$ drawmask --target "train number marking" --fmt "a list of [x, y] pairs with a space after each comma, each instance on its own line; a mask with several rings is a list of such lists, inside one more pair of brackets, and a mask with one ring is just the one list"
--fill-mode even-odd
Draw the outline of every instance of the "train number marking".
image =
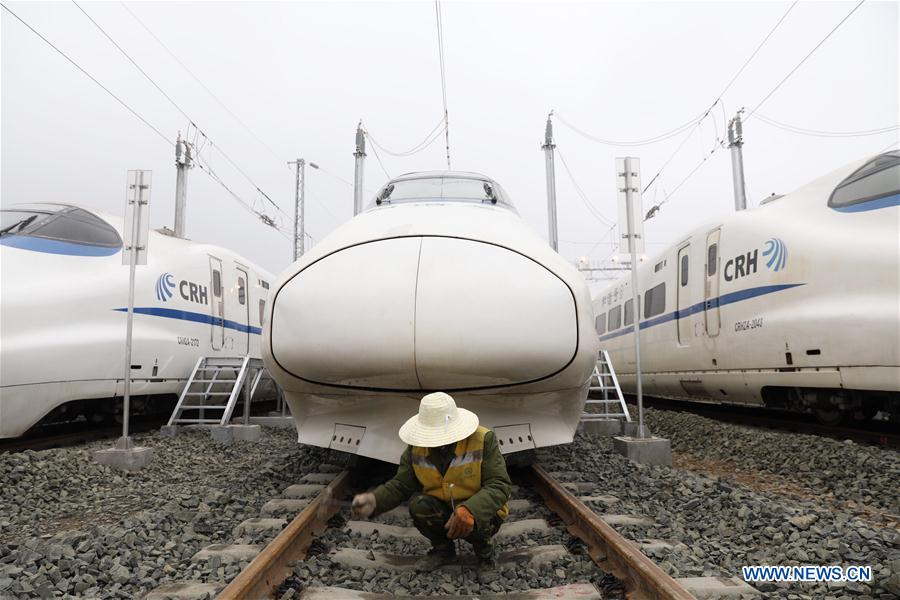
[[190, 346], [193, 347], [199, 347], [199, 338], [181, 336], [177, 336], [177, 341], [178, 345]]
[[752, 319], [746, 320], [736, 321], [734, 325], [734, 331], [737, 333], [763, 327], [763, 317], [757, 317]]

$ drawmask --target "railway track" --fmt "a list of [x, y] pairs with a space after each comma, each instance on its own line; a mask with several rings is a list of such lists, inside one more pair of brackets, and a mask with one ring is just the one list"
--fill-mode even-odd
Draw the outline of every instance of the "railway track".
[[[499, 586], [479, 588], [474, 568], [453, 564], [439, 570], [453, 575], [453, 584], [444, 583], [437, 593], [403, 593], [415, 598], [515, 598], [519, 600], [570, 599], [584, 600], [617, 597], [686, 600], [695, 597], [692, 592], [723, 584], [719, 578], [672, 579], [646, 555], [666, 547], [666, 541], [640, 539], [639, 525], [650, 521], [644, 516], [602, 514], [590, 506], [604, 506], [605, 497], [596, 495], [591, 483], [559, 480], [578, 476], [570, 472], [552, 473], [538, 465], [516, 471], [510, 518], [497, 535], [500, 547], [499, 568], [504, 574], [508, 564], [536, 575], [542, 570], [557, 574], [552, 585], [529, 589], [495, 591]], [[412, 525], [402, 506], [369, 522], [345, 521], [339, 514], [365, 474], [348, 470], [340, 471], [333, 465], [321, 465], [326, 472], [309, 474], [283, 492], [284, 497], [266, 502], [260, 519], [250, 519], [235, 527], [235, 533], [268, 528], [281, 530], [265, 547], [216, 544], [196, 554], [194, 561], [215, 560], [217, 565], [230, 556], [250, 561], [228, 585], [197, 581], [167, 584], [150, 593], [148, 600], [167, 598], [196, 598], [205, 593], [222, 600], [290, 597], [303, 600], [375, 600], [389, 597], [393, 590], [367, 590], [378, 573], [402, 571], [406, 580], [419, 577], [436, 579], [437, 574], [415, 574], [411, 568], [424, 552], [394, 556], [365, 546], [368, 540], [392, 537], [405, 540], [406, 548], [424, 548], [415, 529], [391, 524], [400, 521]], [[341, 585], [307, 581], [296, 575], [306, 563], [319, 559], [336, 569], [345, 567], [357, 574], [357, 580]], [[571, 576], [559, 565], [565, 555], [579, 552], [592, 577]], [[752, 594], [755, 590], [736, 580], [726, 584]], [[551, 536], [568, 538], [565, 543], [541, 545]], [[537, 508], [552, 516], [545, 519], [522, 518], [534, 514]], [[340, 544], [324, 542], [331, 533], [339, 532]], [[631, 532], [632, 540], [617, 532], [618, 525]], [[289, 522], [278, 516], [295, 515]]]
[[[900, 428], [897, 424], [883, 421], [866, 421], [837, 425], [826, 425], [815, 421], [813, 415], [782, 412], [753, 407], [707, 404], [675, 401], [652, 397], [645, 397], [645, 404], [651, 407], [680, 412], [686, 412], [721, 421], [737, 424], [791, 432], [817, 435], [842, 440], [849, 439], [856, 442], [896, 449], [900, 449]], [[633, 397], [628, 396], [630, 406], [635, 401]]]

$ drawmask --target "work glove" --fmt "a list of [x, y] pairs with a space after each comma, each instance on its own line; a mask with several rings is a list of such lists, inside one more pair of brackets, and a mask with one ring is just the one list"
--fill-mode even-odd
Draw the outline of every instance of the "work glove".
[[365, 519], [369, 517], [374, 511], [376, 507], [376, 499], [373, 493], [362, 493], [364, 494], [359, 494], [354, 497], [351, 506], [351, 514], [355, 517]]
[[475, 526], [475, 520], [473, 514], [464, 506], [458, 506], [445, 525], [445, 527], [448, 531], [447, 536], [450, 539], [465, 538], [471, 534]]

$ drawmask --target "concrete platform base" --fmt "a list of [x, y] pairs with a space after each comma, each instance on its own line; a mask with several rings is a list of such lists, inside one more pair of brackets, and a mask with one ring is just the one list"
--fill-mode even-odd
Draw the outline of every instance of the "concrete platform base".
[[[620, 435], [626, 437], [639, 437], [639, 425], [637, 421], [620, 421], [621, 426]], [[651, 437], [650, 431], [646, 424], [644, 426], [644, 437]]]
[[179, 427], [176, 425], [165, 425], [160, 428], [160, 435], [163, 437], [167, 437], [169, 438], [176, 437], [179, 431]]
[[590, 435], [603, 436], [609, 436], [620, 435], [623, 422], [615, 419], [601, 419], [595, 420], [582, 421], [578, 426], [578, 430]]
[[206, 583], [198, 581], [190, 581], [186, 582], [170, 583], [159, 586], [147, 594], [143, 600], [196, 600], [214, 597], [226, 585], [223, 583]]
[[279, 416], [250, 416], [249, 420], [251, 424], [255, 424], [269, 427], [280, 428], [295, 428], [295, 422], [290, 415], [284, 416], [277, 415]]
[[115, 468], [130, 471], [137, 471], [142, 469], [149, 464], [153, 456], [153, 449], [140, 446], [127, 448], [113, 448], [95, 451], [93, 457], [95, 462]]
[[751, 598], [762, 594], [760, 592], [737, 577], [728, 578], [716, 577], [691, 577], [689, 578], [678, 578], [677, 581], [699, 600], [726, 598]]
[[216, 426], [210, 427], [210, 434], [214, 441], [227, 445], [240, 441], [255, 442], [261, 439], [262, 433], [260, 425], [250, 424], [252, 425], [236, 425]]
[[668, 439], [653, 437], [643, 439], [639, 438], [622, 436], [613, 438], [613, 450], [632, 461], [640, 464], [672, 466], [672, 460], [670, 443]]
[[[500, 594], [478, 594], [477, 598], [484, 600], [601, 600], [602, 596], [595, 586], [585, 583], [578, 583], [548, 588]], [[396, 597], [392, 594], [367, 592], [337, 587], [311, 587], [304, 590], [299, 599], [304, 600], [391, 600]], [[463, 590], [459, 589], [461, 595], [428, 595], [406, 596], [406, 600], [469, 600], [474, 597]]]

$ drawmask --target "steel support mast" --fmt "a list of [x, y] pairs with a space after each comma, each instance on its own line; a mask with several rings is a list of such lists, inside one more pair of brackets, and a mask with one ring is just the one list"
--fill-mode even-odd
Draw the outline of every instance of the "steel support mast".
[[179, 131], [176, 146], [176, 190], [174, 232], [175, 237], [181, 238], [185, 238], [186, 204], [187, 180], [188, 170], [193, 167], [192, 160], [192, 145], [187, 141], [182, 139]]
[[296, 261], [303, 253], [304, 217], [304, 194], [303, 183], [305, 172], [305, 166], [306, 160], [299, 158], [287, 164], [296, 166], [295, 189], [295, 208], [293, 232], [293, 245], [292, 260]]
[[545, 129], [545, 142], [541, 147], [545, 154], [546, 176], [548, 211], [548, 237], [550, 245], [554, 251], [558, 251], [558, 232], [555, 177], [554, 153], [555, 145], [553, 141], [552, 120], [551, 122], [552, 112], [548, 116]]
[[728, 131], [729, 148], [731, 149], [735, 210], [738, 211], [746, 210], [747, 206], [742, 150], [743, 144], [742, 132], [741, 111], [736, 114], [734, 119], [729, 122]]
[[647, 437], [644, 424], [640, 348], [640, 317], [641, 313], [640, 298], [638, 283], [638, 265], [636, 229], [634, 220], [633, 199], [634, 192], [640, 191], [634, 186], [632, 179], [635, 175], [632, 169], [631, 157], [625, 157], [624, 162], [624, 169], [627, 221], [631, 261], [633, 326], [635, 346], [635, 361], [636, 391], [638, 411], [638, 438], [642, 439]]
[[360, 121], [356, 133], [356, 148], [354, 153], [355, 161], [354, 188], [354, 216], [360, 213], [363, 207], [364, 179], [364, 160], [366, 156], [365, 147], [365, 137]]

